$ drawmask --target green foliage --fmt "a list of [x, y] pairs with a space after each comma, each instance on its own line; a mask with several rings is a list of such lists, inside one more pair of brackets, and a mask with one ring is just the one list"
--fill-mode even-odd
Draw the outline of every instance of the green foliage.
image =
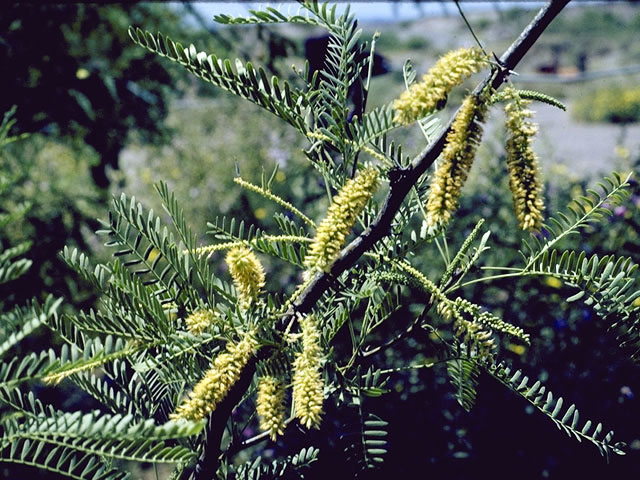
[[20, 100], [17, 120], [23, 131], [62, 135], [71, 140], [81, 141], [92, 147], [99, 157], [92, 167], [92, 176], [97, 185], [103, 188], [108, 187], [107, 166], [117, 168], [119, 155], [131, 131], [148, 140], [160, 140], [170, 91], [180, 87], [171, 73], [159, 60], [145, 54], [127, 42], [127, 28], [131, 22], [144, 21], [149, 28], [172, 32], [181, 30], [179, 14], [173, 9], [160, 5], [127, 5], [113, 6], [51, 4], [47, 5], [14, 4], [7, 5], [0, 23], [0, 43], [6, 46], [0, 53], [0, 68], [13, 74], [3, 76], [0, 87], [3, 92], [12, 92], [0, 98], [0, 111], [7, 111], [16, 98]]
[[[54, 316], [58, 307], [62, 300], [48, 295], [41, 306], [35, 298], [26, 306], [15, 304], [10, 296], [0, 299], [0, 358], [18, 345], [21, 340], [32, 333], [49, 318]], [[5, 284], [5, 288], [12, 287], [11, 283], [23, 276], [31, 267], [33, 263], [29, 258], [18, 258], [29, 252], [32, 245], [31, 241], [22, 241], [16, 245], [5, 248], [4, 242], [0, 242], [0, 285]], [[11, 194], [21, 180], [20, 175], [9, 171], [0, 171], [0, 196], [3, 206], [0, 212], [0, 228], [3, 230], [9, 226], [21, 223], [30, 207], [27, 203], [23, 203], [17, 208], [11, 209]], [[25, 139], [24, 135], [14, 136], [10, 131], [15, 122], [13, 116], [16, 110], [14, 106], [10, 111], [6, 112], [0, 125], [0, 153], [8, 145], [18, 140]]]
[[477, 394], [476, 388], [478, 383], [479, 369], [476, 361], [472, 359], [463, 358], [458, 360], [451, 360], [447, 365], [449, 377], [454, 388], [454, 394], [458, 402], [467, 412], [471, 411], [475, 403]]
[[48, 296], [42, 306], [35, 301], [30, 305], [24, 307], [18, 306], [6, 312], [2, 312], [0, 315], [2, 322], [0, 329], [0, 357], [17, 345], [21, 340], [32, 333], [45, 322], [45, 320], [54, 316], [58, 307], [62, 301], [62, 299], [55, 300], [52, 296]]
[[548, 237], [540, 241], [535, 235], [530, 236], [535, 244], [531, 247], [527, 242], [523, 242], [528, 253], [523, 253], [528, 268], [536, 262], [562, 240], [572, 234], [576, 234], [592, 222], [596, 221], [606, 215], [611, 215], [612, 213], [609, 207], [619, 205], [629, 194], [624, 188], [628, 186], [629, 174], [624, 181], [619, 174], [614, 173], [612, 178], [605, 178], [606, 183], [599, 183], [604, 193], [600, 194], [594, 190], [588, 190], [587, 194], [576, 198], [566, 208], [570, 211], [569, 216], [561, 212], [555, 217], [550, 217], [548, 222], [542, 226]]
[[640, 121], [640, 88], [636, 86], [611, 86], [595, 90], [588, 92], [576, 101], [574, 109], [572, 113], [576, 119], [589, 122], [606, 122], [622, 124], [634, 123]]
[[110, 468], [94, 456], [79, 453], [74, 449], [66, 448], [58, 446], [50, 449], [44, 447], [44, 443], [34, 442], [24, 438], [9, 445], [4, 445], [0, 457], [3, 462], [16, 463], [36, 467], [68, 477], [79, 480], [120, 480], [130, 478], [127, 473]]
[[[255, 375], [274, 374], [295, 392], [289, 423], [320, 427], [319, 438], [329, 438], [336, 423], [341, 431], [336, 441], [354, 476], [365, 477], [383, 464], [393, 445], [388, 439], [391, 425], [375, 413], [375, 400], [390, 393], [391, 378], [406, 371], [442, 367], [456, 401], [468, 412], [475, 407], [483, 374], [489, 375], [528, 402], [569, 436], [592, 443], [606, 456], [624, 453], [623, 445], [588, 419], [582, 426], [575, 405], [567, 407], [539, 381], [533, 383], [517, 369], [512, 376], [502, 345], [512, 341], [529, 345], [536, 336], [468, 295], [469, 286], [497, 281], [549, 275], [582, 292], [587, 306], [624, 335], [624, 344], [638, 343], [637, 318], [640, 289], [635, 282], [636, 265], [629, 259], [612, 255], [598, 256], [561, 246], [612, 214], [611, 208], [624, 203], [631, 178], [614, 174], [601, 185], [603, 192], [589, 191], [544, 224], [544, 231], [521, 245], [522, 265], [507, 264], [510, 257], [498, 255], [493, 275], [482, 275], [483, 262], [502, 231], [486, 232], [485, 222], [476, 220], [460, 242], [448, 242], [444, 231], [426, 228], [424, 207], [430, 174], [418, 175], [426, 156], [407, 159], [387, 135], [395, 127], [390, 105], [351, 116], [349, 90], [354, 83], [368, 92], [371, 71], [354, 17], [327, 5], [305, 1], [302, 14], [287, 16], [272, 8], [241, 19], [217, 17], [226, 24], [290, 22], [325, 27], [331, 35], [325, 68], [310, 78], [306, 71], [298, 88], [244, 62], [230, 62], [133, 27], [128, 31], [134, 43], [180, 64], [196, 76], [265, 109], [292, 126], [310, 145], [305, 153], [322, 187], [327, 191], [316, 210], [325, 212], [327, 203], [353, 211], [354, 205], [340, 205], [343, 186], [364, 166], [374, 165], [385, 184], [357, 213], [356, 227], [334, 224], [354, 239], [326, 269], [304, 271], [307, 242], [321, 242], [309, 207], [272, 191], [278, 168], [258, 186], [238, 176], [235, 183], [272, 203], [276, 212], [269, 228], [235, 216], [215, 218], [208, 226], [212, 244], [201, 246], [199, 234], [187, 224], [185, 211], [166, 182], [156, 184], [163, 213], [146, 209], [136, 198], [123, 194], [114, 198], [101, 232], [113, 258], [96, 263], [73, 247], [63, 250], [62, 259], [87, 283], [102, 293], [96, 308], [56, 315], [57, 302], [50, 300], [40, 307], [38, 319], [59, 336], [61, 348], [10, 360], [0, 366], [0, 400], [13, 414], [2, 417], [2, 460], [42, 467], [75, 478], [124, 478], [117, 460], [174, 464], [173, 478], [300, 478], [322, 460], [323, 450], [312, 446], [267, 463], [262, 456], [235, 466], [236, 455], [266, 439], [266, 433], [255, 435]], [[71, 381], [101, 403], [105, 411], [67, 412], [46, 404], [27, 388], [35, 382], [57, 383]], [[250, 303], [239, 298], [243, 281], [259, 275], [255, 264], [268, 257], [289, 277], [286, 285], [269, 276]], [[426, 333], [418, 346], [421, 357], [399, 365], [386, 363], [416, 331]], [[440, 124], [431, 117], [419, 123], [430, 149], [447, 143]], [[220, 253], [239, 246], [251, 248], [251, 258], [226, 258], [230, 265], [216, 267]], [[438, 252], [445, 260], [420, 269], [420, 258]], [[190, 327], [195, 314], [209, 320], [200, 332]], [[406, 86], [416, 79], [411, 64], [404, 64]], [[181, 412], [188, 391], [189, 421]], [[21, 253], [20, 249], [6, 254], [7, 262]], [[295, 404], [301, 393], [307, 405]], [[582, 299], [573, 292], [567, 301]], [[341, 415], [331, 419], [331, 407]]]
[[95, 157], [95, 153], [80, 144], [75, 145], [71, 142], [49, 140], [42, 134], [17, 135], [3, 148], [0, 159], [0, 243], [5, 248], [16, 249], [29, 248], [28, 257], [18, 261], [24, 265], [30, 263], [30, 268], [26, 270], [10, 284], [0, 286], [0, 296], [4, 301], [19, 305], [27, 303], [34, 297], [44, 299], [43, 293], [49, 291], [59, 295], [64, 295], [78, 304], [90, 303], [96, 292], [82, 285], [57, 256], [58, 251], [66, 244], [72, 244], [88, 252], [90, 247], [86, 240], [86, 227], [95, 227], [92, 219], [98, 216], [100, 196], [92, 184], [89, 164]]
[[262, 464], [260, 458], [256, 458], [252, 463], [248, 464], [242, 465], [235, 469], [230, 468], [225, 474], [234, 473], [234, 478], [241, 480], [253, 480], [277, 478], [289, 478], [295, 475], [299, 478], [303, 478], [299, 470], [303, 471], [317, 459], [319, 451], [313, 447], [304, 448], [297, 454], [282, 460], [275, 460], [269, 465]]
[[72, 449], [84, 453], [117, 459], [140, 461], [181, 463], [189, 460], [193, 453], [183, 447], [171, 447], [163, 440], [187, 437], [199, 433], [203, 426], [202, 422], [169, 422], [157, 427], [152, 420], [141, 422], [135, 421], [133, 415], [109, 415], [96, 411], [86, 414], [61, 412], [44, 406], [31, 395], [25, 399], [21, 398], [19, 392], [3, 392], [3, 401], [18, 409], [26, 417], [22, 423], [12, 419], [4, 423], [5, 431], [3, 440], [6, 445], [24, 439]]
[[230, 60], [219, 60], [216, 56], [197, 51], [194, 45], [186, 48], [160, 33], [154, 37], [151, 33], [130, 27], [129, 34], [134, 42], [157, 54], [168, 58], [179, 63], [200, 78], [250, 101], [285, 119], [295, 127], [303, 131], [306, 127], [302, 111], [307, 105], [306, 98], [301, 92], [291, 88], [288, 82], [279, 81], [276, 76], [269, 77], [263, 68], [254, 69], [251, 63], [243, 64], [240, 60], [236, 60], [234, 69]]
[[5, 283], [15, 279], [24, 274], [31, 266], [32, 262], [27, 259], [22, 259], [16, 260], [14, 259], [28, 251], [31, 245], [25, 242], [9, 249], [3, 251], [0, 255], [0, 283]]
[[586, 440], [597, 446], [602, 455], [608, 459], [611, 453], [622, 455], [626, 454], [622, 449], [625, 445], [621, 443], [612, 444], [613, 431], [609, 431], [606, 435], [602, 436], [603, 428], [600, 422], [592, 429], [593, 424], [591, 420], [587, 420], [580, 429], [579, 424], [580, 415], [574, 404], [563, 410], [563, 397], [557, 398], [538, 381], [531, 385], [527, 376], [522, 377], [522, 370], [517, 370], [511, 376], [511, 369], [502, 365], [493, 365], [487, 370], [491, 375], [503, 384], [527, 400], [541, 412], [546, 415], [555, 423], [558, 428], [579, 441]]

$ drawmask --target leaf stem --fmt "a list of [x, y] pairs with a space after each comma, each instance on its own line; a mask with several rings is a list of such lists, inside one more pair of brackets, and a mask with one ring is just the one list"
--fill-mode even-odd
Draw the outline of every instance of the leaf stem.
[[[501, 274], [493, 275], [479, 278], [462, 283], [456, 288], [461, 288], [467, 286], [477, 283], [483, 282], [487, 282], [495, 280], [513, 277], [524, 276], [527, 274], [521, 271], [516, 272]], [[448, 293], [449, 291], [445, 292]]]

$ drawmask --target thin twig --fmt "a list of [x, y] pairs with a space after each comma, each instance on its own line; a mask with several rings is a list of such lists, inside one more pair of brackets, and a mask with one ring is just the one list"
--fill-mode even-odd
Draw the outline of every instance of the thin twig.
[[432, 305], [430, 296], [426, 306], [423, 310], [410, 324], [406, 329], [386, 342], [363, 352], [362, 357], [365, 358], [369, 357], [389, 348], [410, 335], [414, 328], [424, 320], [427, 314], [431, 309]]
[[484, 47], [479, 39], [476, 35], [474, 31], [464, 13], [460, 4], [459, 0], [455, 0], [455, 3], [460, 15], [465, 23], [468, 29], [472, 35], [479, 47], [488, 58], [488, 55]]
[[453, 361], [460, 360], [467, 360], [470, 358], [467, 356], [454, 356], [422, 364], [415, 365], [411, 365], [389, 369], [381, 370], [379, 372], [380, 375], [390, 374], [399, 372], [405, 370], [411, 370], [425, 368], [432, 368], [439, 365]]
[[[266, 431], [259, 434], [235, 444], [232, 443], [227, 450], [225, 454], [227, 457], [231, 457], [241, 451], [247, 449], [264, 441], [269, 439], [270, 432]], [[292, 416], [285, 420], [285, 428], [296, 418]]]

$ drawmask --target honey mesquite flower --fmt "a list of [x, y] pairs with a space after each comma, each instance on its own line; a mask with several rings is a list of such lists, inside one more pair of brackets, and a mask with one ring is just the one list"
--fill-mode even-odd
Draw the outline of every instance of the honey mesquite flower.
[[442, 160], [432, 182], [426, 207], [427, 217], [427, 223], [431, 226], [447, 223], [458, 205], [461, 190], [466, 180], [482, 135], [482, 126], [487, 108], [484, 102], [479, 103], [475, 96], [470, 95], [464, 101], [446, 138], [446, 145], [442, 154]]
[[265, 272], [257, 256], [247, 246], [237, 246], [230, 249], [225, 258], [227, 264], [237, 292], [241, 308], [247, 309], [254, 303], [265, 284]]
[[206, 331], [214, 322], [216, 318], [216, 313], [211, 310], [197, 310], [186, 317], [185, 321], [187, 328], [189, 332], [195, 335], [199, 335]]
[[431, 69], [423, 76], [422, 80], [411, 85], [393, 104], [395, 115], [394, 119], [396, 123], [407, 125], [442, 107], [450, 91], [456, 86], [462, 83], [464, 79], [488, 65], [487, 57], [478, 47], [472, 48], [462, 48], [448, 53], [441, 57]]
[[333, 263], [338, 257], [341, 249], [358, 216], [364, 209], [368, 201], [373, 195], [379, 184], [377, 168], [369, 167], [364, 169], [354, 178], [347, 181], [339, 193], [335, 196], [326, 216], [317, 229], [315, 238], [309, 249], [305, 258], [305, 266], [310, 270], [328, 271]]
[[527, 120], [533, 116], [533, 112], [526, 108], [530, 102], [519, 97], [513, 88], [510, 88], [508, 93], [513, 100], [505, 106], [506, 120], [506, 125], [508, 136], [506, 144], [507, 162], [509, 174], [509, 186], [512, 193], [514, 208], [520, 227], [524, 230], [539, 230], [542, 224], [544, 205], [542, 197], [542, 185], [540, 179], [540, 172], [537, 157], [532, 148], [533, 139], [537, 131], [537, 125]]
[[324, 396], [324, 384], [321, 372], [323, 357], [320, 342], [320, 335], [315, 317], [310, 316], [300, 318], [300, 324], [302, 332], [302, 352], [296, 355], [293, 366], [294, 370], [293, 377], [293, 400], [296, 416], [304, 426], [318, 428], [320, 424], [322, 415], [322, 407]]
[[494, 354], [496, 347], [491, 330], [483, 328], [480, 324], [459, 317], [454, 324], [455, 329], [455, 333], [459, 340], [466, 345], [468, 349], [474, 349], [476, 354], [481, 358], [488, 359]]
[[200, 420], [215, 410], [218, 405], [226, 396], [231, 388], [239, 379], [242, 371], [256, 350], [258, 343], [250, 334], [246, 334], [242, 340], [236, 344], [228, 343], [225, 352], [218, 355], [213, 362], [213, 366], [206, 372], [204, 376], [195, 386], [188, 399], [183, 402], [169, 418], [174, 419]]
[[285, 386], [283, 382], [271, 376], [266, 376], [259, 379], [256, 410], [260, 419], [260, 428], [264, 431], [269, 433], [271, 440], [275, 441], [277, 436], [284, 434], [285, 424]]

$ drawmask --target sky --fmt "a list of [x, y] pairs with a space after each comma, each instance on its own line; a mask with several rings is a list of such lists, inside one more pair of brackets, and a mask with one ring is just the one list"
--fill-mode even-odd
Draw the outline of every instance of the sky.
[[[425, 16], [442, 15], [448, 13], [453, 13], [457, 11], [453, 1], [401, 2], [367, 2], [358, 1], [350, 3], [352, 12], [356, 13], [356, 18], [363, 22], [384, 21], [400, 21], [409, 20]], [[272, 2], [204, 2], [194, 4], [196, 8], [202, 12], [206, 19], [210, 19], [215, 14], [223, 13], [235, 16], [246, 16], [249, 9], [261, 9], [265, 6], [270, 6], [278, 8], [285, 13], [289, 10], [293, 15], [299, 8], [295, 2], [280, 3]], [[466, 13], [476, 9], [499, 8], [506, 8], [524, 4], [528, 7], [534, 7], [543, 2], [477, 2], [463, 2], [462, 7]], [[338, 8], [343, 10], [348, 2], [335, 2], [339, 4]]]

